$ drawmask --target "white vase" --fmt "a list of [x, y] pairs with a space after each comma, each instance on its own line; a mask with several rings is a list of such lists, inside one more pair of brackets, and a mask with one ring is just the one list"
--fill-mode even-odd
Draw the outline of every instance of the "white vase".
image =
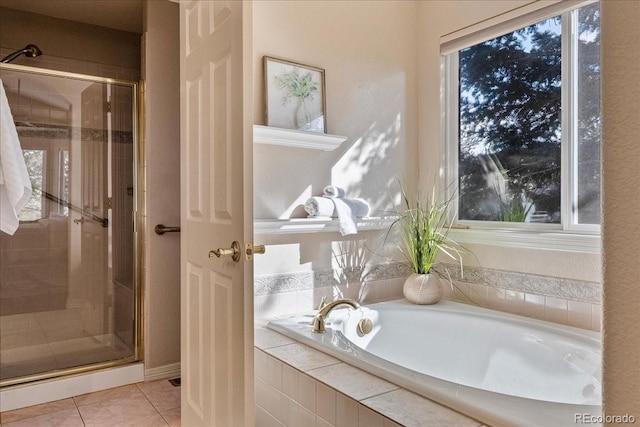
[[403, 287], [403, 293], [405, 298], [410, 302], [417, 304], [435, 304], [441, 299], [443, 292], [439, 277], [434, 274], [422, 274], [412, 273], [406, 280]]

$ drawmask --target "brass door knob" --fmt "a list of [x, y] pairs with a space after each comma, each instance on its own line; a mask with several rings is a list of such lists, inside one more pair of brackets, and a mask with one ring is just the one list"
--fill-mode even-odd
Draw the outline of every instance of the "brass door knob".
[[233, 241], [230, 248], [220, 248], [210, 251], [208, 255], [210, 259], [214, 255], [219, 258], [224, 257], [231, 257], [234, 262], [239, 262], [241, 255], [240, 249], [240, 245], [237, 241]]

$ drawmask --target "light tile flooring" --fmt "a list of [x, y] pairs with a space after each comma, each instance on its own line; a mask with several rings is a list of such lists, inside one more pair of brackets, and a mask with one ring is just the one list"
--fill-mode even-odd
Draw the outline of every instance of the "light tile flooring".
[[116, 388], [16, 410], [0, 413], [0, 427], [6, 427], [108, 427], [157, 427], [164, 426], [180, 427], [180, 387], [174, 387], [167, 379], [155, 382], [141, 383]]

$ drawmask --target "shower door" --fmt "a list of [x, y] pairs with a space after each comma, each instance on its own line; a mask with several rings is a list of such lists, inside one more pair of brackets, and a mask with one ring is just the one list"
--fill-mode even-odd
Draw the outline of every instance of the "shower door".
[[138, 359], [139, 328], [139, 294], [137, 237], [134, 228], [136, 204], [137, 88], [136, 83], [8, 65], [2, 65], [0, 72], [32, 184], [33, 194], [26, 208], [19, 214], [20, 226], [12, 236], [0, 232], [0, 387], [132, 362]]

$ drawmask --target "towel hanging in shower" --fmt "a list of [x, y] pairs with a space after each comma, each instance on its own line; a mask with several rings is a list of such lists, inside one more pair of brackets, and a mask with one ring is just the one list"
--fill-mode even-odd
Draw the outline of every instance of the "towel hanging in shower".
[[17, 132], [10, 109], [3, 84], [0, 79], [0, 231], [13, 236], [19, 225], [18, 213], [24, 208], [31, 196], [32, 188]]

